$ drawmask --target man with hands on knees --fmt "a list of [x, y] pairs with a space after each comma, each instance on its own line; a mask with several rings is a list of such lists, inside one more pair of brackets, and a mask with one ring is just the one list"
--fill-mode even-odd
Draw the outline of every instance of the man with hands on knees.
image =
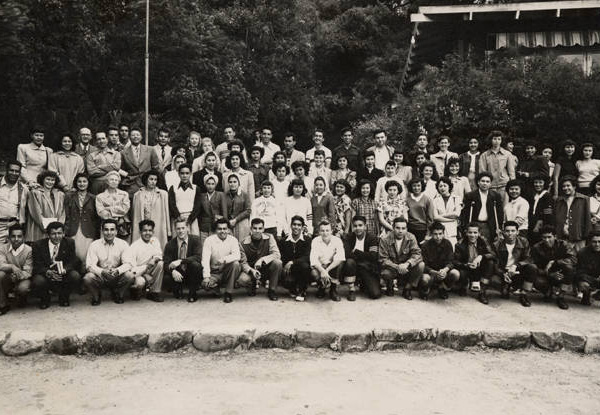
[[[318, 282], [319, 288], [317, 295], [318, 298], [323, 298], [328, 287], [330, 290], [330, 298], [334, 301], [342, 301], [336, 289], [340, 283], [340, 279], [344, 276], [343, 270], [346, 257], [343, 243], [340, 238], [332, 234], [332, 227], [330, 222], [324, 219], [319, 225], [319, 236], [312, 240], [310, 258], [310, 264], [312, 269], [311, 274], [312, 279]], [[355, 280], [355, 276], [347, 278], [350, 279]]]

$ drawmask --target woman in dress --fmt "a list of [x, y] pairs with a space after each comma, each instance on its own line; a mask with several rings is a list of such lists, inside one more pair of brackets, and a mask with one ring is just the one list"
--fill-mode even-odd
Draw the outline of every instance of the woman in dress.
[[377, 204], [374, 200], [374, 186], [372, 182], [366, 179], [363, 179], [358, 182], [356, 189], [357, 196], [352, 201], [351, 205], [353, 213], [353, 216], [357, 215], [365, 217], [367, 232], [377, 238], [379, 234], [379, 230], [377, 214]]
[[378, 212], [378, 217], [381, 230], [381, 236], [385, 237], [389, 232], [393, 230], [393, 221], [398, 217], [407, 217], [407, 208], [405, 199], [400, 197], [400, 193], [402, 192], [402, 187], [398, 181], [394, 180], [391, 180], [385, 183], [385, 191], [387, 196], [379, 202], [377, 210]]
[[552, 193], [555, 200], [559, 195], [560, 188], [559, 183], [562, 178], [566, 176], [578, 177], [578, 171], [576, 165], [576, 159], [575, 155], [576, 149], [576, 145], [574, 141], [570, 140], [567, 140], [563, 142], [562, 148], [556, 161], [553, 177], [553, 186]]
[[353, 171], [348, 168], [348, 159], [346, 155], [341, 155], [336, 158], [333, 164], [334, 168], [331, 173], [330, 180], [330, 189], [334, 190], [334, 184], [340, 180], [344, 180], [350, 185], [351, 189], [354, 189], [356, 185], [356, 181], [357, 173]]
[[71, 191], [76, 175], [85, 172], [84, 160], [78, 154], [74, 152], [74, 143], [71, 134], [65, 134], [61, 139], [60, 146], [60, 150], [50, 155], [48, 166], [48, 170], [56, 172], [59, 179], [59, 187], [65, 192]]
[[[452, 194], [458, 196], [461, 202], [464, 199], [465, 195], [471, 191], [471, 189], [468, 177], [460, 175], [460, 158], [451, 158], [448, 162], [446, 168], [445, 176], [449, 178], [453, 185], [451, 190]], [[439, 188], [438, 191], [439, 194]]]
[[185, 156], [181, 155], [175, 155], [172, 160], [171, 169], [165, 173], [165, 178], [166, 188], [167, 192], [172, 186], [176, 187], [180, 184], [179, 171], [179, 167], [186, 162]]
[[332, 187], [334, 194], [334, 202], [336, 217], [334, 232], [336, 235], [343, 239], [350, 231], [352, 217], [351, 200], [349, 196], [352, 190], [350, 185], [344, 178], [334, 182]]
[[313, 227], [312, 208], [310, 200], [306, 197], [307, 189], [303, 180], [297, 179], [293, 179], [288, 188], [288, 197], [285, 202], [285, 218], [284, 231], [286, 235], [291, 235], [291, 221], [294, 216], [299, 216], [303, 218], [305, 223], [304, 235], [309, 238], [313, 235]]
[[594, 158], [594, 145], [591, 143], [585, 143], [581, 145], [581, 158], [575, 162], [578, 172], [578, 184], [577, 191], [588, 196], [595, 193], [595, 189], [591, 188], [590, 184], [600, 173], [600, 160]]
[[314, 224], [318, 225], [323, 219], [327, 219], [331, 224], [335, 224], [335, 209], [333, 196], [328, 192], [326, 192], [327, 184], [324, 177], [319, 176], [314, 179], [314, 187], [313, 185], [314, 192], [311, 198], [312, 215]]
[[96, 210], [101, 219], [113, 219], [117, 221], [117, 236], [122, 239], [129, 240], [131, 235], [131, 223], [128, 214], [131, 206], [128, 193], [118, 188], [121, 178], [118, 172], [112, 171], [106, 175], [106, 182], [107, 186], [106, 190], [96, 196]]
[[241, 153], [232, 151], [226, 159], [226, 164], [228, 171], [223, 173], [224, 192], [228, 193], [230, 189], [229, 188], [228, 178], [233, 174], [237, 176], [239, 183], [239, 187], [248, 197], [251, 204], [255, 197], [255, 186], [253, 174], [249, 171], [245, 170], [245, 162]]
[[434, 213], [432, 201], [422, 190], [425, 187], [422, 179], [414, 178], [408, 184], [409, 194], [406, 200], [408, 211], [408, 231], [414, 235], [420, 244], [425, 238], [429, 227], [433, 222]]
[[96, 211], [95, 200], [95, 196], [88, 191], [89, 185], [89, 179], [85, 173], [80, 173], [75, 176], [72, 186], [74, 190], [66, 194], [64, 203], [65, 207], [65, 236], [72, 238], [75, 242], [75, 249], [76, 255], [81, 262], [83, 271], [85, 268], [85, 261], [88, 249], [90, 245], [99, 235], [100, 221]]
[[396, 164], [396, 175], [402, 182], [401, 184], [405, 186], [412, 178], [412, 167], [405, 164], [405, 153], [401, 151], [395, 151], [393, 155], [393, 160]]
[[[240, 188], [240, 180], [236, 174], [230, 173], [227, 178], [227, 190], [225, 193], [225, 198], [227, 217], [233, 236], [237, 238], [240, 242], [250, 234], [250, 224], [249, 219], [251, 212], [251, 203], [248, 194], [241, 189]], [[249, 173], [251, 178], [253, 176]]]
[[58, 177], [56, 173], [52, 171], [44, 171], [38, 175], [37, 182], [39, 186], [33, 189], [28, 193], [27, 206], [28, 217], [25, 237], [28, 242], [33, 242], [46, 237], [46, 226], [50, 223], [56, 221], [63, 223], [65, 219], [64, 200], [64, 193], [57, 188], [58, 182]]
[[436, 185], [439, 178], [436, 168], [433, 162], [427, 161], [420, 165], [419, 169], [422, 180], [423, 187], [422, 191], [431, 201], [437, 193]]
[[140, 236], [138, 224], [143, 220], [151, 220], [155, 222], [154, 235], [160, 243], [162, 248], [166, 245], [168, 238], [171, 234], [169, 225], [170, 221], [168, 201], [168, 193], [157, 186], [160, 173], [154, 170], [150, 170], [142, 175], [142, 183], [145, 185], [137, 191], [133, 196], [132, 211], [132, 241], [136, 241]]
[[[441, 177], [437, 183], [437, 193], [432, 202], [433, 206], [433, 214], [434, 220], [440, 222], [444, 225], [446, 237], [451, 243], [453, 247], [456, 245], [458, 232], [458, 220], [460, 216], [462, 207], [462, 198], [457, 195], [453, 192], [454, 184], [450, 178], [446, 177]], [[467, 181], [468, 186], [468, 179], [463, 176]]]

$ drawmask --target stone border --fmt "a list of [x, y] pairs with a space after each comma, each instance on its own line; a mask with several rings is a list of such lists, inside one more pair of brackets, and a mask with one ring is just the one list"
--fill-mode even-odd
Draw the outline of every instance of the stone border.
[[107, 333], [93, 333], [82, 335], [48, 336], [43, 333], [27, 331], [15, 331], [8, 333], [0, 333], [0, 349], [5, 356], [21, 356], [38, 352], [60, 355], [109, 355], [136, 352], [169, 353], [180, 349], [195, 350], [204, 353], [273, 348], [287, 350], [299, 348], [332, 350], [339, 352], [365, 352], [369, 351], [446, 349], [462, 351], [474, 348], [512, 350], [532, 348], [553, 352], [563, 350], [584, 354], [600, 353], [600, 334], [582, 335], [562, 332], [520, 331], [461, 331], [427, 328], [425, 329], [399, 330], [391, 329], [348, 334], [329, 332], [318, 332], [299, 330], [292, 332], [247, 330], [239, 333], [211, 333], [187, 331], [125, 335], [118, 335]]

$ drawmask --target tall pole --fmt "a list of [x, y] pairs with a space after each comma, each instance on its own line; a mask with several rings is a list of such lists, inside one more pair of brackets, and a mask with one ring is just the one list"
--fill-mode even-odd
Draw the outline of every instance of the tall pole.
[[150, 0], [146, 0], [146, 25], [145, 48], [145, 144], [148, 145], [149, 129], [149, 32], [150, 4]]

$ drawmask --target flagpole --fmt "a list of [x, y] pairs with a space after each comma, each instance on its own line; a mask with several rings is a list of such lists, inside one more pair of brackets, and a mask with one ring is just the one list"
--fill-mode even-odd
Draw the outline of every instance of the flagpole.
[[149, 29], [150, 7], [150, 0], [146, 0], [146, 25], [145, 48], [145, 144], [148, 145], [149, 129]]

